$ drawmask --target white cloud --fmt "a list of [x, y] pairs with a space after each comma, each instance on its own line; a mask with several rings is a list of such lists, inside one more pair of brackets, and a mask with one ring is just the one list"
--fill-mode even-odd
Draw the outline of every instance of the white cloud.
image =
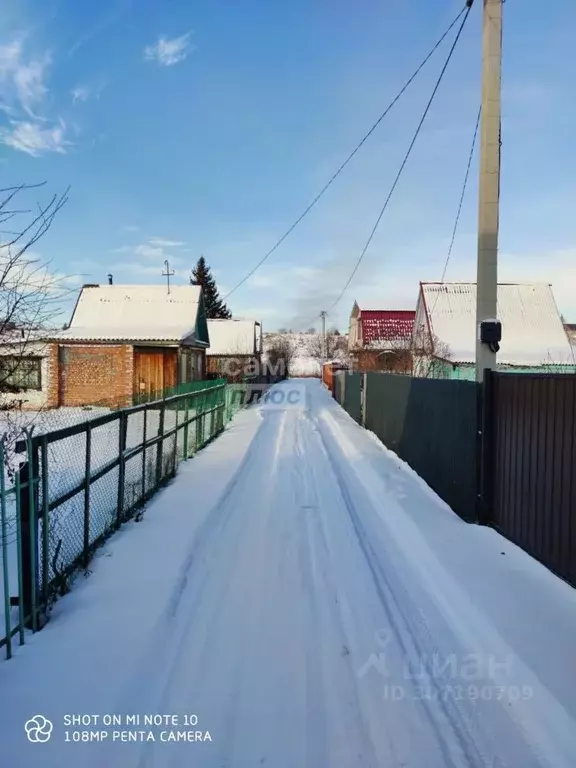
[[79, 101], [84, 102], [88, 100], [91, 94], [91, 89], [87, 86], [83, 86], [79, 85], [72, 89], [70, 93], [71, 93], [73, 104]]
[[10, 120], [12, 128], [0, 128], [0, 142], [15, 149], [36, 157], [47, 152], [65, 153], [71, 144], [65, 137], [66, 126], [62, 120], [51, 128], [47, 128], [33, 122]]
[[159, 39], [154, 45], [147, 46], [144, 50], [144, 57], [146, 60], [155, 61], [162, 66], [171, 66], [184, 60], [194, 48], [190, 44], [190, 32], [179, 37], [168, 39], [162, 36]]
[[106, 81], [102, 78], [99, 82], [90, 84], [77, 84], [70, 92], [73, 104], [80, 102], [85, 102], [90, 99], [95, 100], [99, 99], [106, 85]]
[[[182, 259], [167, 252], [166, 248], [175, 248], [184, 244], [180, 241], [157, 238], [150, 238], [145, 242], [134, 245], [124, 245], [114, 249], [112, 252], [119, 253], [131, 253], [137, 256], [147, 259], [153, 259], [160, 263], [167, 259], [169, 260], [171, 265], [184, 263]], [[138, 227], [124, 227], [125, 230], [132, 231], [137, 231]]]
[[35, 157], [47, 152], [65, 153], [71, 144], [65, 137], [67, 127], [62, 119], [52, 123], [36, 114], [36, 110], [44, 103], [48, 89], [45, 82], [51, 59], [49, 52], [39, 56], [26, 56], [22, 37], [4, 45], [0, 45], [0, 106], [10, 119], [10, 127], [0, 127], [0, 142], [6, 145]]
[[153, 246], [170, 248], [171, 247], [182, 247], [185, 243], [181, 241], [176, 241], [167, 239], [157, 238], [151, 238], [148, 242]]
[[15, 40], [8, 44], [0, 46], [0, 95], [8, 104], [18, 102], [21, 108], [31, 117], [35, 117], [33, 110], [44, 98], [48, 90], [45, 84], [47, 69], [52, 60], [48, 52], [40, 58], [25, 60], [22, 40]]
[[164, 253], [163, 248], [159, 247], [152, 246], [148, 243], [137, 245], [134, 249], [134, 253], [137, 255], [142, 256], [146, 258], [156, 259], [160, 259], [164, 258]]

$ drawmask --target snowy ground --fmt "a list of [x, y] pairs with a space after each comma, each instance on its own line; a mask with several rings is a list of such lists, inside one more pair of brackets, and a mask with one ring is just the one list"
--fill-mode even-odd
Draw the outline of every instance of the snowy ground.
[[[82, 482], [86, 471], [86, 434], [81, 433], [51, 443], [48, 448], [48, 484], [49, 500], [53, 501]], [[50, 514], [50, 563], [57, 543], [62, 538], [61, 566], [67, 566], [83, 549], [84, 511], [84, 493], [82, 491]], [[7, 420], [0, 421], [0, 430], [35, 425], [34, 434], [52, 431], [77, 424], [109, 413], [109, 409], [95, 408], [89, 410], [69, 408], [33, 414], [22, 412], [16, 421], [10, 413]], [[104, 533], [114, 522], [117, 512], [118, 472], [117, 468], [92, 485], [90, 517], [90, 543]], [[91, 474], [95, 473], [118, 456], [119, 446], [119, 419], [92, 429], [91, 437]], [[8, 564], [8, 589], [10, 596], [18, 597], [16, 506], [14, 493], [9, 493], [6, 502], [6, 560]], [[126, 445], [128, 449], [141, 444], [144, 437], [144, 419], [146, 416], [146, 437], [150, 439], [159, 433], [159, 411], [151, 410], [134, 412], [128, 416]], [[125, 500], [127, 507], [143, 496], [141, 458], [127, 464], [125, 486]], [[3, 571], [4, 548], [0, 546], [0, 638], [5, 636], [4, 576]], [[165, 430], [175, 427], [176, 411], [169, 408], [165, 414]], [[18, 624], [18, 608], [13, 608], [11, 614], [11, 628]], [[149, 461], [152, 471], [155, 464], [155, 450], [149, 450]], [[11, 464], [19, 466], [23, 455], [13, 455]], [[5, 480], [7, 489], [12, 488], [13, 478], [6, 473]], [[179, 424], [183, 423], [186, 411], [178, 410]], [[179, 436], [179, 454], [183, 451], [182, 430]], [[166, 452], [170, 451], [170, 441], [166, 440]], [[39, 530], [39, 552], [41, 547], [41, 530]], [[50, 579], [54, 575], [50, 566]]]
[[[0, 737], [2, 763], [14, 768], [75, 768], [79, 765], [142, 768], [200, 767], [348, 768], [352, 766], [430, 768], [573, 768], [576, 754], [576, 698], [574, 694], [574, 649], [576, 645], [576, 592], [493, 531], [463, 523], [414, 474], [346, 415], [316, 380], [278, 385], [279, 399], [240, 413], [226, 433], [185, 466], [176, 480], [153, 501], [142, 522], [127, 524], [94, 561], [93, 573], [58, 603], [51, 622], [8, 662], [0, 663]], [[49, 743], [27, 743], [24, 722], [39, 713], [55, 723]], [[71, 715], [119, 715], [123, 725], [66, 726]], [[209, 731], [211, 741], [165, 743], [168, 732]], [[75, 733], [107, 733], [105, 742], [66, 743], [66, 731], [72, 741]], [[145, 715], [175, 716], [179, 725], [143, 725]], [[155, 741], [123, 742], [121, 731], [151, 733]], [[139, 715], [140, 725], [126, 725], [126, 717]], [[306, 396], [287, 398], [291, 390]]]

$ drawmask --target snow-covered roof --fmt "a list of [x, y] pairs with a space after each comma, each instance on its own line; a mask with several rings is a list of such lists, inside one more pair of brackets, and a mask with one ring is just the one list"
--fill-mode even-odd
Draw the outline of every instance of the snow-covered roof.
[[208, 327], [210, 346], [206, 353], [211, 356], [216, 355], [228, 356], [233, 355], [252, 355], [260, 351], [259, 337], [260, 332], [257, 321], [251, 320], [217, 319], [209, 319]]
[[[574, 364], [574, 356], [559, 314], [550, 284], [498, 284], [497, 316], [502, 324], [502, 340], [497, 360], [501, 365], [540, 366], [548, 363], [561, 364]], [[475, 361], [476, 332], [476, 283], [422, 283], [421, 287], [431, 333], [449, 348], [450, 360], [457, 362], [471, 363]]]
[[160, 341], [176, 343], [194, 337], [201, 294], [200, 286], [172, 286], [169, 294], [166, 285], [112, 285], [102, 286], [83, 286], [69, 328], [59, 333], [57, 338], [65, 340], [120, 341]]
[[52, 331], [45, 329], [9, 329], [0, 334], [0, 345], [19, 346], [34, 342], [43, 341], [52, 336], [59, 331]]

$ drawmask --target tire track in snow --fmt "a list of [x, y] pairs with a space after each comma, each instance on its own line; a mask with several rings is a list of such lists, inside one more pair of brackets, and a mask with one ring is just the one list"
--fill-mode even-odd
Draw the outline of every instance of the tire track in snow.
[[[317, 491], [327, 480], [318, 476], [318, 458], [324, 454], [316, 452], [322, 449], [318, 434], [313, 424], [310, 410], [298, 421], [299, 446], [307, 445], [306, 451], [300, 448], [299, 452], [304, 489], [312, 489], [313, 504], [306, 506], [313, 514], [306, 514], [305, 539], [302, 543], [302, 569], [309, 587], [306, 591], [309, 596], [312, 613], [315, 617], [316, 639], [312, 647], [316, 649], [315, 662], [322, 670], [322, 658], [317, 650], [322, 637], [327, 635], [329, 645], [341, 652], [342, 665], [347, 681], [346, 688], [350, 694], [347, 703], [353, 715], [349, 714], [346, 719], [348, 727], [359, 735], [363, 751], [348, 758], [367, 768], [378, 768], [378, 763], [371, 738], [362, 716], [362, 708], [358, 695], [356, 675], [351, 666], [349, 651], [351, 644], [342, 619], [333, 572], [333, 564], [326, 537], [324, 515], [326, 511]], [[323, 696], [322, 706], [324, 723], [326, 719], [326, 705], [331, 702], [325, 676], [315, 674], [320, 677]], [[309, 766], [330, 765], [330, 761], [320, 762], [312, 759]], [[306, 440], [302, 439], [302, 432], [306, 432]], [[330, 754], [329, 749], [325, 749], [326, 755]], [[344, 709], [344, 701], [339, 704]]]
[[[416, 665], [431, 657], [430, 648], [423, 636], [423, 625], [407, 612], [398, 599], [390, 582], [386, 569], [380, 562], [370, 543], [348, 484], [344, 478], [342, 470], [342, 461], [335, 456], [337, 450], [331, 440], [326, 438], [321, 421], [316, 419], [317, 428], [326, 455], [330, 463], [367, 564], [371, 572], [374, 584], [391, 626], [395, 629], [396, 637], [408, 659], [413, 659]], [[438, 737], [438, 744], [443, 753], [447, 768], [459, 768], [464, 764], [473, 768], [496, 768], [497, 764], [490, 755], [478, 748], [473, 734], [467, 726], [457, 708], [452, 706], [450, 698], [445, 699], [431, 670], [427, 668], [428, 676], [427, 683], [435, 689], [437, 694], [434, 701], [435, 707], [431, 707], [431, 702], [423, 698], [421, 702], [422, 709]], [[451, 729], [456, 742], [446, 740], [446, 725]], [[361, 497], [364, 504], [371, 502], [365, 497]], [[459, 747], [456, 753], [453, 748], [454, 742]], [[443, 717], [438, 719], [438, 710], [442, 713]]]
[[[206, 563], [209, 551], [227, 550], [222, 540], [228, 534], [231, 521], [244, 513], [245, 499], [255, 489], [252, 474], [262, 466], [264, 458], [269, 459], [269, 472], [268, 481], [276, 475], [281, 443], [284, 438], [286, 426], [285, 414], [277, 411], [261, 411], [262, 423], [237, 471], [214, 508], [219, 519], [218, 528], [209, 526], [201, 545], [204, 563], [199, 556], [187, 558], [183, 568], [185, 587], [180, 591], [180, 583], [175, 590], [180, 604], [186, 596], [186, 603], [181, 609], [186, 618], [182, 627], [176, 630], [179, 638], [171, 655], [172, 660], [168, 669], [162, 676], [162, 688], [154, 703], [155, 710], [164, 711], [181, 665], [187, 662], [187, 647], [198, 639], [189, 632], [197, 619], [197, 610], [204, 597], [206, 585], [214, 580], [214, 572]], [[241, 665], [236, 665], [233, 678], [229, 682], [228, 722], [219, 735], [219, 751], [232, 754], [231, 746], [236, 738], [236, 726], [235, 715], [240, 697]], [[226, 586], [224, 593], [213, 602], [208, 624], [204, 628], [204, 642], [200, 657], [210, 650], [211, 627], [217, 623], [220, 611], [225, 609], [232, 578], [219, 578]], [[159, 748], [157, 761], [155, 761], [157, 749], [144, 750], [144, 761], [138, 768], [164, 764], [165, 750]], [[229, 571], [234, 565], [233, 561], [223, 564], [221, 558], [214, 563], [216, 569], [225, 566]], [[260, 607], [255, 601], [250, 610], [256, 610]], [[199, 574], [202, 578], [196, 587], [195, 580]], [[249, 528], [249, 520], [243, 520], [244, 527]], [[191, 598], [186, 595], [186, 590], [194, 592]], [[175, 765], [179, 765], [177, 756]]]
[[[343, 458], [343, 472], [348, 473], [349, 483], [370, 499], [369, 513], [363, 516], [371, 527], [371, 538], [377, 543], [380, 561], [387, 557], [395, 562], [399, 572], [408, 576], [408, 582], [418, 595], [416, 601], [425, 606], [433, 623], [437, 637], [449, 654], [456, 649], [486, 662], [505, 658], [507, 674], [494, 670], [481, 679], [474, 678], [480, 688], [484, 685], [502, 690], [527, 688], [532, 694], [527, 698], [490, 697], [486, 700], [466, 698], [460, 701], [462, 713], [477, 730], [479, 739], [494, 757], [494, 764], [515, 767], [542, 766], [557, 768], [574, 768], [576, 751], [576, 734], [573, 717], [522, 658], [521, 650], [510, 645], [493, 622], [473, 604], [427, 542], [425, 534], [410, 518], [402, 503], [392, 497], [389, 514], [383, 514], [378, 501], [386, 485], [381, 476], [382, 466], [364, 463], [361, 452], [361, 443], [353, 440], [354, 433], [364, 436], [363, 431], [340, 409], [326, 409], [322, 417]], [[396, 580], [396, 589], [399, 594], [403, 586], [394, 569], [388, 568], [389, 575]], [[397, 474], [397, 464], [391, 474]], [[446, 507], [443, 512], [453, 515]], [[350, 468], [351, 461], [357, 469]]]
[[[223, 489], [218, 501], [211, 509], [193, 535], [190, 547], [171, 595], [154, 631], [149, 638], [134, 668], [134, 672], [116, 710], [121, 713], [134, 711], [134, 701], [138, 704], [137, 711], [162, 712], [168, 695], [178, 673], [180, 661], [186, 658], [186, 643], [190, 640], [189, 633], [196, 616], [196, 611], [208, 586], [212, 584], [214, 574], [209, 562], [213, 557], [216, 568], [233, 565], [216, 559], [220, 542], [238, 508], [238, 501], [246, 494], [245, 483], [250, 480], [250, 468], [261, 466], [263, 458], [272, 459], [271, 470], [277, 458], [284, 430], [284, 415], [280, 412], [261, 414], [262, 421], [234, 475]], [[135, 764], [140, 768], [155, 765], [163, 765], [168, 756], [166, 746], [157, 753], [154, 743], [142, 743], [138, 752], [138, 760], [132, 752], [130, 763], [123, 758], [118, 764], [125, 768]], [[230, 579], [221, 579], [219, 583], [225, 590], [213, 607], [209, 621], [216, 622], [220, 605], [225, 604], [227, 590], [230, 586]], [[210, 631], [207, 625], [202, 635], [205, 647], [209, 645]], [[223, 732], [231, 736], [233, 732], [232, 726]], [[94, 768], [102, 768], [98, 758]], [[198, 636], [191, 641], [199, 641]]]

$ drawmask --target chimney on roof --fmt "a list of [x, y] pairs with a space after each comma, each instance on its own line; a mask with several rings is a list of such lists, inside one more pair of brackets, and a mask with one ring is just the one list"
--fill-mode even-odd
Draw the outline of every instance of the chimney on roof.
[[108, 279], [108, 283], [109, 285], [113, 285], [113, 275], [111, 274], [109, 274], [107, 275]]

